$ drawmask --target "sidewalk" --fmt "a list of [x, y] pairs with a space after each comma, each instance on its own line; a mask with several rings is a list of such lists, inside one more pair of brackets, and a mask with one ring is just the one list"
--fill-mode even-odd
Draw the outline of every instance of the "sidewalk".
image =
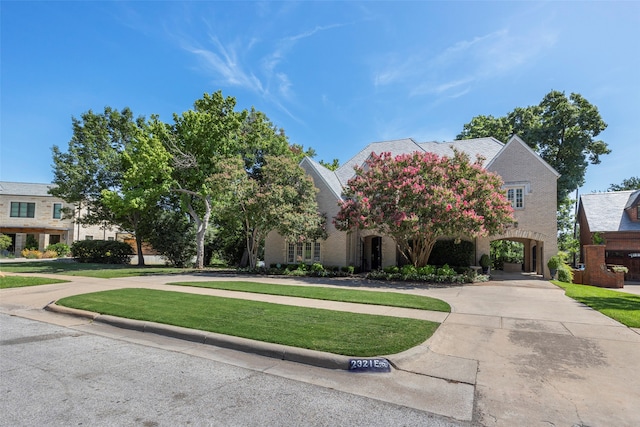
[[[453, 307], [450, 314], [284, 297], [277, 297], [233, 292], [233, 296], [306, 306], [400, 316], [424, 316], [443, 323], [430, 340], [404, 353], [386, 356], [395, 367], [391, 374], [358, 374], [310, 367], [300, 369], [290, 362], [261, 359], [256, 356], [239, 357], [237, 352], [222, 359], [229, 363], [235, 358], [255, 367], [263, 363], [261, 370], [454, 418], [487, 426], [538, 425], [580, 425], [599, 426], [640, 424], [640, 377], [640, 358], [631, 356], [640, 354], [640, 333], [624, 326], [564, 296], [564, 291], [541, 279], [507, 280], [496, 282], [440, 289], [394, 289], [390, 286], [374, 284], [376, 290], [390, 290], [430, 296], [447, 301]], [[0, 311], [11, 314], [69, 326], [92, 333], [100, 333], [155, 345], [159, 342], [191, 352], [216, 352], [218, 358], [228, 354], [229, 350], [210, 350], [186, 340], [183, 344], [153, 335], [122, 329], [118, 332], [110, 326], [43, 311], [43, 307], [53, 301], [68, 295], [125, 287], [142, 287], [170, 290], [163, 282], [206, 280], [251, 280], [274, 283], [310, 284], [306, 281], [285, 278], [209, 277], [185, 275], [181, 276], [147, 276], [117, 279], [94, 279], [69, 276], [72, 283], [2, 290], [0, 294]], [[306, 353], [302, 355], [317, 360], [337, 360], [335, 355]], [[180, 287], [178, 291], [214, 294], [212, 289]], [[254, 343], [258, 351], [273, 350], [267, 343]], [[230, 291], [214, 291], [220, 295], [230, 295]], [[153, 324], [152, 331], [161, 332], [157, 327]]]

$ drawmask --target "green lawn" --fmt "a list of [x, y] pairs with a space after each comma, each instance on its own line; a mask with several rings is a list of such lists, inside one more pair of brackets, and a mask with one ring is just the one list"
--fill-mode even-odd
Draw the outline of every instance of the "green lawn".
[[428, 297], [394, 292], [369, 291], [323, 287], [268, 284], [264, 283], [227, 281], [212, 281], [210, 282], [184, 282], [168, 283], [174, 285], [200, 287], [284, 296], [289, 296], [315, 299], [358, 303], [429, 310], [433, 311], [450, 312], [449, 304], [441, 300]]
[[59, 305], [122, 317], [174, 325], [269, 342], [351, 356], [368, 357], [399, 353], [417, 345], [428, 339], [438, 327], [438, 323], [421, 320], [323, 310], [237, 299], [144, 289], [121, 289], [74, 296], [58, 300]]
[[552, 283], [564, 289], [566, 295], [584, 304], [629, 327], [640, 328], [640, 296], [592, 286], [577, 284], [570, 284], [554, 280]]
[[23, 287], [49, 284], [64, 283], [68, 281], [55, 279], [35, 277], [6, 276], [4, 277], [0, 277], [0, 289]]
[[139, 267], [128, 265], [96, 264], [90, 263], [78, 263], [71, 260], [54, 260], [50, 261], [1, 263], [0, 270], [6, 273], [31, 273], [62, 274], [75, 276], [79, 276], [103, 278], [111, 278], [158, 274], [176, 274], [193, 272], [193, 270], [167, 267]]

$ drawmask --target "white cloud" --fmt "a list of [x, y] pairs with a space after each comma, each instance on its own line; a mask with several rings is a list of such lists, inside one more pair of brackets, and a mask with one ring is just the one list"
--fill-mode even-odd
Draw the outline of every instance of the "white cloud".
[[471, 91], [474, 85], [480, 81], [504, 76], [532, 62], [555, 44], [557, 37], [556, 33], [543, 27], [515, 31], [505, 28], [466, 40], [458, 41], [434, 55], [423, 49], [419, 54], [414, 54], [400, 61], [393, 57], [384, 57], [378, 62], [386, 64], [374, 72], [372, 84], [376, 87], [399, 85], [405, 87], [409, 96], [435, 95], [450, 98], [459, 97]]

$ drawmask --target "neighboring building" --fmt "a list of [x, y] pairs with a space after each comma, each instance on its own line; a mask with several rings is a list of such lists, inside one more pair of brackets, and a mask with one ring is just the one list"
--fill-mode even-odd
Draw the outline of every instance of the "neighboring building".
[[550, 276], [546, 266], [547, 260], [557, 253], [556, 193], [559, 174], [519, 138], [514, 135], [506, 145], [493, 138], [483, 138], [442, 143], [431, 142], [421, 143], [408, 139], [372, 143], [334, 172], [309, 158], [302, 160], [301, 165], [312, 178], [319, 191], [317, 198], [319, 210], [327, 216], [327, 239], [313, 242], [298, 243], [288, 242], [274, 231], [267, 236], [265, 248], [265, 264], [309, 263], [318, 262], [326, 266], [356, 266], [366, 271], [402, 263], [402, 257], [397, 250], [395, 242], [391, 238], [372, 231], [355, 230], [349, 233], [337, 231], [331, 220], [339, 211], [338, 204], [349, 179], [354, 176], [354, 167], [363, 165], [372, 153], [390, 152], [393, 156], [418, 151], [432, 152], [441, 156], [453, 156], [453, 148], [468, 155], [473, 162], [478, 154], [485, 159], [483, 164], [486, 169], [500, 175], [514, 208], [514, 214], [517, 224], [502, 235], [475, 239], [475, 260], [476, 264], [483, 253], [489, 254], [491, 241], [502, 239], [518, 241], [524, 244], [525, 250], [524, 271]]
[[[10, 236], [12, 240], [12, 245], [8, 250], [18, 256], [29, 240], [37, 243], [39, 250], [44, 250], [48, 245], [61, 242], [69, 245], [73, 242], [79, 240], [115, 240], [117, 231], [108, 227], [92, 226], [81, 226], [75, 223], [72, 218], [65, 218], [63, 208], [77, 209], [74, 205], [67, 204], [63, 200], [49, 194], [48, 190], [54, 185], [47, 184], [8, 182], [0, 181], [0, 233]], [[81, 210], [80, 215], [84, 214], [87, 211]]]
[[[640, 190], [632, 190], [586, 194], [581, 196], [578, 211], [578, 220], [580, 228], [580, 239], [581, 249], [586, 245], [598, 244], [603, 241], [605, 248], [605, 263], [611, 265], [622, 265], [628, 268], [629, 272], [625, 275], [627, 280], [640, 281]], [[584, 260], [584, 253], [581, 253], [581, 259]]]

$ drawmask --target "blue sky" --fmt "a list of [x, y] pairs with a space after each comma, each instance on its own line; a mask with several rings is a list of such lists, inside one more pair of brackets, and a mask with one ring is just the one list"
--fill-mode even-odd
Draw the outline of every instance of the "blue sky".
[[609, 185], [640, 174], [640, 2], [150, 2], [0, 2], [1, 23], [0, 180], [49, 183], [52, 178], [51, 146], [66, 148], [71, 136], [71, 119], [90, 109], [99, 112], [107, 105], [118, 109], [129, 106], [136, 115], [159, 114], [162, 120], [172, 122], [172, 114], [187, 111], [202, 94], [219, 90], [237, 99], [238, 109], [256, 107], [286, 132], [292, 142], [316, 149], [316, 160], [345, 162], [370, 142], [411, 137], [421, 142], [452, 140], [475, 115], [503, 116], [515, 108], [538, 104], [549, 91], [578, 92], [598, 108], [609, 128], [599, 136], [614, 150], [599, 165], [589, 166], [582, 193], [606, 189]]

